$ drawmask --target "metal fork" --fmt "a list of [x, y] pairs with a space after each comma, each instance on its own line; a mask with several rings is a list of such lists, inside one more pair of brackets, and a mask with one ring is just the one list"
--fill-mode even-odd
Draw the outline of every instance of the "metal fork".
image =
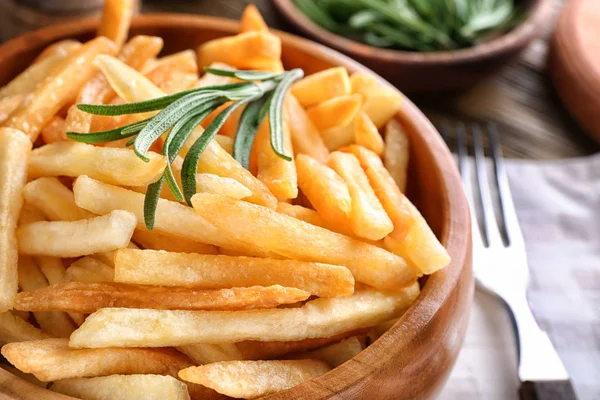
[[[500, 298], [509, 309], [517, 342], [519, 365], [518, 373], [521, 383], [519, 393], [522, 400], [567, 400], [576, 399], [568, 374], [546, 333], [538, 325], [532, 313], [525, 293], [529, 282], [529, 271], [524, 241], [513, 202], [499, 143], [496, 125], [489, 124], [483, 130], [480, 124], [472, 124], [471, 129], [474, 164], [468, 157], [468, 150], [465, 124], [460, 123], [455, 126], [458, 165], [471, 212], [472, 225], [474, 270], [477, 287]], [[498, 224], [487, 169], [483, 145], [484, 130], [488, 139], [493, 167], [492, 180], [497, 190], [501, 224]], [[446, 122], [441, 130], [444, 137], [448, 137], [449, 128]], [[473, 182], [471, 172], [474, 165], [475, 179]]]

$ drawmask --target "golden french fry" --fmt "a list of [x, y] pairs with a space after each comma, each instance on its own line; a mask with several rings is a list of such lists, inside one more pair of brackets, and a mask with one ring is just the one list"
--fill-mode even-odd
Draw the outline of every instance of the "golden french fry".
[[136, 2], [133, 0], [105, 0], [100, 25], [97, 31], [97, 36], [103, 36], [113, 41], [120, 48], [126, 40], [128, 33]]
[[353, 154], [340, 152], [336, 151], [331, 153], [328, 165], [336, 171], [345, 181], [348, 187], [352, 201], [351, 208], [351, 217], [350, 221], [353, 232], [358, 236], [372, 240], [378, 240], [382, 239], [394, 229], [393, 224], [379, 200], [370, 184], [366, 174], [361, 167], [359, 160]]
[[157, 231], [150, 231], [144, 228], [138, 228], [134, 232], [132, 239], [133, 240], [145, 249], [158, 250], [163, 250], [173, 252], [208, 254], [218, 254], [216, 247], [211, 245], [190, 240], [185, 238], [170, 236]]
[[371, 120], [378, 129], [383, 127], [386, 123], [398, 113], [401, 108], [402, 100], [399, 94], [391, 91], [389, 91], [383, 94], [370, 96], [364, 102], [361, 109]]
[[305, 300], [309, 297], [310, 293], [298, 289], [283, 287], [278, 285], [265, 287], [258, 286], [211, 290], [198, 290], [182, 288], [172, 288], [145, 286], [117, 283], [96, 283], [88, 284], [77, 282], [67, 282], [52, 285], [38, 290], [20, 292], [15, 299], [14, 309], [25, 311], [60, 311], [86, 313], [92, 313], [106, 307], [142, 308], [166, 310], [216, 310], [229, 311], [268, 308], [272, 308], [282, 304], [290, 304]]
[[342, 126], [336, 126], [325, 130], [320, 133], [324, 142], [329, 151], [333, 151], [345, 146], [349, 145], [354, 143], [355, 137], [354, 133], [355, 125], [355, 121], [352, 121], [346, 125]]
[[319, 103], [307, 110], [307, 114], [318, 130], [323, 131], [338, 126], [344, 126], [350, 124], [361, 108], [362, 100], [361, 95], [353, 94], [333, 98]]
[[377, 155], [382, 156], [384, 152], [384, 142], [377, 128], [364, 111], [360, 111], [354, 121], [354, 142], [376, 153]]
[[89, 316], [84, 323], [71, 335], [69, 345], [74, 348], [123, 347], [145, 346], [150, 347], [177, 346], [186, 344], [236, 342], [247, 340], [270, 341], [297, 341], [309, 338], [328, 337], [352, 330], [374, 326], [392, 317], [409, 306], [419, 294], [418, 282], [412, 285], [389, 293], [373, 290], [358, 291], [351, 297], [319, 299], [308, 302], [300, 308], [284, 308], [237, 311], [184, 311], [113, 308], [104, 308]]
[[317, 104], [337, 97], [349, 95], [351, 92], [351, 87], [348, 73], [345, 67], [334, 67], [313, 74], [303, 78], [292, 86], [291, 91], [301, 105], [305, 107], [313, 106]]
[[52, 384], [50, 390], [70, 396], [87, 400], [102, 400], [106, 399], [119, 400], [141, 399], [152, 400], [189, 400], [190, 398], [186, 384], [170, 376], [155, 375], [147, 374], [137, 374], [135, 375], [115, 375], [91, 378], [79, 378], [60, 380]]
[[39, 147], [32, 152], [28, 167], [28, 178], [33, 179], [45, 176], [68, 176], [77, 177], [81, 175], [86, 175], [112, 184], [128, 186], [141, 186], [153, 183], [160, 178], [166, 165], [166, 158], [162, 155], [150, 152], [146, 156], [151, 160], [147, 162], [141, 160], [131, 149], [101, 147], [77, 142], [67, 141], [69, 142], [59, 142]]
[[[254, 247], [233, 239], [217, 229], [196, 213], [191, 208], [178, 203], [163, 199], [159, 199], [156, 211], [154, 230], [176, 237], [181, 237], [198, 242], [211, 244], [222, 247], [240, 250], [253, 255], [267, 255]], [[97, 181], [86, 176], [81, 176], [75, 182], [73, 188], [76, 202], [78, 206], [98, 214], [105, 214], [115, 210], [127, 210], [137, 217], [139, 229], [144, 227], [144, 195], [133, 191], [110, 185]]]
[[198, 79], [198, 71], [196, 55], [194, 51], [190, 50], [186, 50], [175, 54], [158, 59], [151, 70], [145, 73], [146, 77], [164, 92], [170, 94], [188, 89], [195, 85]]
[[40, 133], [43, 140], [46, 144], [67, 140], [66, 131], [67, 133], [65, 119], [57, 115], [56, 115], [44, 126]]
[[400, 255], [425, 274], [431, 274], [447, 265], [450, 261], [449, 255], [418, 210], [398, 188], [390, 174], [385, 168], [377, 155], [360, 146], [352, 146], [348, 149], [356, 155], [365, 171], [374, 190], [394, 224], [394, 230], [384, 241], [386, 247], [395, 253]]
[[298, 184], [303, 193], [324, 220], [340, 225], [348, 223], [352, 206], [352, 200], [346, 183], [334, 170], [327, 166], [306, 155], [300, 155], [296, 156], [296, 165], [298, 177]]
[[[34, 316], [38, 324], [44, 332], [56, 337], [69, 337], [76, 327], [65, 313], [56, 311], [49, 311], [47, 312], [33, 312]], [[48, 282], [38, 267], [34, 262], [32, 258], [25, 256], [20, 256], [19, 259], [18, 273], [19, 285], [23, 291], [37, 290], [48, 286]]]
[[137, 218], [132, 213], [121, 210], [114, 210], [109, 214], [79, 221], [55, 221], [51, 222], [43, 221], [17, 227], [17, 238], [19, 249], [20, 254], [43, 255], [58, 257], [75, 257], [124, 248], [128, 245], [137, 223]]
[[24, 189], [23, 194], [26, 202], [42, 212], [49, 221], [73, 221], [91, 218], [96, 215], [78, 207], [75, 203], [73, 192], [62, 184], [56, 177], [44, 177], [28, 182]]
[[25, 96], [21, 94], [16, 94], [0, 98], [0, 123], [5, 121], [8, 117], [22, 102]]
[[65, 39], [52, 44], [45, 48], [35, 59], [32, 64], [36, 64], [50, 57], [57, 55], [63, 55], [65, 56], [80, 48], [82, 44], [79, 41], [70, 39]]
[[26, 201], [22, 206], [17, 225], [18, 226], [29, 224], [35, 222], [44, 221], [46, 220], [42, 212], [37, 208], [33, 206], [33, 205]]
[[100, 37], [85, 44], [68, 58], [63, 60], [52, 70], [50, 79], [45, 79], [43, 83], [35, 88], [27, 98], [27, 101], [23, 101], [15, 111], [3, 122], [1, 126], [19, 129], [28, 135], [33, 143], [45, 124], [64, 106], [75, 99], [80, 89], [92, 76], [97, 69], [92, 63], [98, 54], [114, 54], [116, 49], [113, 43], [108, 39]]
[[242, 32], [259, 31], [268, 32], [268, 27], [258, 9], [254, 4], [248, 4], [245, 8], [240, 21], [240, 31]]
[[372, 76], [357, 72], [352, 74], [349, 79], [350, 84], [352, 93], [359, 94], [363, 96], [363, 98], [367, 98], [367, 97], [380, 94], [388, 89], [382, 87], [377, 80], [377, 79]]
[[65, 282], [78, 282], [92, 284], [90, 283], [111, 282], [114, 280], [114, 269], [107, 264], [97, 259], [95, 254], [94, 258], [90, 256], [81, 258], [69, 266], [65, 273]]
[[[278, 200], [293, 199], [297, 197], [298, 193], [297, 179], [296, 170], [294, 162], [283, 159], [276, 154], [271, 147], [269, 123], [267, 117], [260, 127], [254, 141], [254, 150], [257, 156], [257, 160], [258, 172], [257, 176], [277, 198]], [[291, 158], [294, 154], [291, 141], [291, 133], [287, 122], [284, 118], [283, 125], [283, 145], [285, 154]]]
[[[252, 245], [264, 251], [272, 252], [282, 256], [305, 261], [324, 262], [345, 266], [350, 270], [357, 281], [382, 289], [403, 287], [415, 281], [416, 273], [404, 259], [378, 247], [304, 222], [261, 206], [212, 194], [198, 193], [191, 199], [195, 210], [218, 229], [236, 239]], [[261, 228], [256, 230], [256, 221], [261, 221]], [[227, 222], [235, 220], [235, 224]], [[286, 231], [286, 236], [280, 233]]]
[[237, 360], [243, 360], [242, 355], [234, 343], [224, 343], [222, 344], [193, 344], [178, 346], [177, 350], [188, 356], [192, 361], [198, 365], [214, 363], [215, 362]]
[[407, 174], [409, 159], [409, 140], [400, 122], [396, 119], [392, 119], [386, 124], [385, 131], [385, 139], [384, 162], [385, 167], [393, 178], [401, 192], [405, 193], [406, 189]]
[[343, 224], [333, 223], [322, 218], [317, 211], [298, 205], [293, 205], [288, 203], [280, 202], [277, 207], [277, 211], [308, 223], [348, 236], [355, 236], [350, 227]]
[[233, 139], [231, 136], [227, 136], [220, 134], [216, 136], [215, 135], [215, 140], [228, 154], [232, 155], [233, 153]]
[[304, 382], [324, 374], [331, 369], [322, 361], [310, 360], [272, 360], [270, 361], [226, 361], [195, 367], [190, 367], [179, 372], [179, 376], [184, 380], [203, 385], [215, 390], [219, 393], [232, 397], [252, 399], [291, 388]]
[[287, 94], [284, 105], [288, 120], [288, 124], [291, 134], [292, 143], [295, 154], [306, 154], [312, 157], [322, 163], [326, 163], [329, 152], [319, 132], [310, 119], [303, 108], [298, 101], [292, 94]]
[[198, 73], [198, 67], [196, 53], [192, 50], [185, 50], [180, 52], [157, 59], [152, 65], [151, 69], [147, 69], [143, 74], [147, 75], [157, 70], [161, 70], [166, 73], [170, 69], [174, 68], [186, 73]]
[[300, 354], [297, 358], [304, 358], [318, 360], [323, 362], [332, 368], [335, 368], [356, 356], [363, 350], [363, 346], [359, 339], [355, 336], [349, 338], [336, 343], [331, 344], [319, 349]]
[[171, 349], [154, 349], [136, 348], [132, 349], [116, 348], [94, 349], [71, 349], [67, 339], [47, 339], [24, 342], [11, 343], [2, 347], [1, 353], [9, 362], [24, 372], [31, 373], [42, 381], [47, 382], [65, 379], [103, 376], [115, 374], [155, 374], [177, 376], [178, 371], [189, 366], [190, 363], [185, 356]]
[[276, 36], [268, 32], [258, 31], [250, 31], [233, 36], [225, 37], [212, 40], [204, 43], [197, 49], [198, 55], [198, 65], [201, 67], [209, 65], [216, 62], [221, 62], [239, 69], [268, 70], [274, 70], [280, 64], [281, 52], [281, 40]]
[[50, 336], [30, 324], [24, 320], [16, 316], [10, 311], [0, 313], [0, 347], [8, 343], [43, 339], [51, 337]]
[[115, 281], [134, 284], [184, 287], [202, 289], [213, 289], [237, 287], [278, 285], [300, 289], [321, 297], [350, 296], [354, 290], [354, 280], [348, 269], [340, 266], [291, 260], [278, 260], [266, 258], [237, 257], [222, 255], [212, 255], [177, 253], [170, 253], [162, 251], [124, 249], [117, 252], [115, 260]]
[[17, 269], [18, 249], [15, 231], [23, 203], [23, 197], [22, 193], [27, 176], [27, 163], [31, 150], [32, 144], [28, 137], [23, 133], [13, 129], [0, 128], [0, 243], [0, 313], [12, 308], [13, 299], [18, 289]]
[[197, 192], [202, 192], [219, 194], [238, 199], [244, 199], [252, 196], [252, 192], [246, 187], [234, 179], [220, 176], [208, 173], [200, 173], [196, 175]]

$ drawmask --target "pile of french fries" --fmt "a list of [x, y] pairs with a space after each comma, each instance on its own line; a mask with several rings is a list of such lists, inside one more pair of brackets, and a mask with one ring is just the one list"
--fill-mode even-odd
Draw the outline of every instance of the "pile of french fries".
[[[142, 161], [122, 142], [94, 146], [68, 140], [67, 131], [92, 132], [114, 128], [149, 117], [137, 115], [110, 117], [87, 114], [76, 107], [76, 103], [113, 104], [146, 100], [199, 86], [229, 83], [232, 78], [205, 74], [199, 78], [198, 67], [210, 66], [282, 71], [280, 39], [269, 31], [258, 11], [251, 4], [243, 14], [239, 35], [213, 40], [196, 49], [159, 58], [163, 43], [160, 37], [138, 36], [126, 40], [133, 1], [107, 0], [97, 38], [83, 44], [70, 39], [51, 45], [24, 71], [0, 91], [0, 344], [6, 361], [55, 391], [84, 399], [198, 399], [214, 391], [235, 398], [254, 398], [285, 389], [321, 375], [351, 359], [392, 325], [419, 295], [418, 277], [435, 272], [449, 263], [449, 256], [416, 208], [404, 195], [409, 147], [402, 125], [394, 117], [402, 105], [399, 95], [364, 74], [349, 75], [345, 68], [332, 68], [309, 76], [294, 84], [284, 103], [285, 150], [295, 158], [290, 162], [276, 156], [269, 143], [269, 124], [263, 123], [255, 139], [249, 171], [231, 157], [233, 139], [241, 113], [235, 112], [200, 157], [193, 207], [177, 202], [166, 189], [160, 197], [153, 231], [144, 226], [144, 196], [147, 186], [160, 178], [168, 161], [159, 152], [149, 153], [149, 162]], [[200, 125], [182, 150], [186, 151], [204, 130]], [[176, 173], [182, 161], [179, 155], [172, 166]]]

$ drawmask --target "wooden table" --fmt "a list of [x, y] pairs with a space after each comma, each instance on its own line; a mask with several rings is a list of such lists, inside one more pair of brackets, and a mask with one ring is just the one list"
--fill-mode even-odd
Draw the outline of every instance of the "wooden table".
[[[519, 60], [506, 67], [501, 73], [476, 87], [466, 94], [450, 98], [446, 96], [436, 99], [424, 96], [410, 96], [437, 125], [444, 119], [465, 121], [467, 123], [474, 121], [494, 121], [499, 125], [505, 155], [509, 157], [537, 159], [551, 159], [589, 155], [600, 150], [600, 146], [587, 137], [570, 117], [558, 98], [545, 71], [545, 60], [548, 46], [547, 39], [551, 31], [550, 26], [545, 36], [532, 44]], [[239, 0], [216, 1], [206, 0], [173, 0], [166, 2], [159, 0], [144, 0], [143, 12], [178, 12], [211, 15], [234, 19], [238, 20], [247, 1]], [[271, 27], [295, 33], [299, 33], [287, 23], [277, 11], [270, 0], [255, 0], [251, 3], [256, 4]], [[555, 0], [557, 13], [564, 0]]]

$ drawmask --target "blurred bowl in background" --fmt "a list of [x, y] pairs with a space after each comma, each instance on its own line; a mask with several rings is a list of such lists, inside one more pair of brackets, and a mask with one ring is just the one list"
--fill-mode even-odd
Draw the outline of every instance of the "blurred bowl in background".
[[422, 92], [457, 91], [469, 88], [482, 79], [488, 76], [516, 57], [536, 38], [542, 33], [552, 14], [552, 0], [522, 0], [525, 16], [521, 24], [505, 34], [497, 38], [470, 48], [450, 51], [423, 53], [378, 48], [345, 38], [329, 31], [313, 22], [294, 5], [292, 0], [273, 0], [277, 7], [286, 18], [302, 32], [329, 46], [341, 51], [373, 70], [405, 92], [410, 93]]

